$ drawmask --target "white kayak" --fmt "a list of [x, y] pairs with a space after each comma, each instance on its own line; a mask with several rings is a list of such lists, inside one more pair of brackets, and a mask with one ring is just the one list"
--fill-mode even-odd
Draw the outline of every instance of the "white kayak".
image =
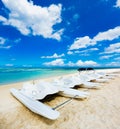
[[47, 95], [54, 94], [60, 91], [59, 90], [57, 87], [56, 87], [47, 82], [41, 81], [41, 82], [34, 84], [28, 83], [24, 83], [22, 89], [20, 89], [20, 92], [25, 95], [29, 97], [30, 98], [37, 100], [41, 100], [45, 98]]
[[40, 115], [52, 120], [54, 120], [58, 118], [60, 114], [58, 111], [54, 110], [50, 107], [40, 102], [38, 102], [38, 101], [28, 97], [28, 96], [25, 95], [20, 92], [19, 90], [13, 88], [11, 89], [10, 90], [10, 91], [14, 97], [15, 97], [29, 109], [33, 112]]
[[98, 83], [92, 82], [85, 82], [81, 85], [78, 85], [82, 88], [95, 89], [100, 89], [101, 87], [102, 86]]
[[62, 95], [61, 96], [69, 97], [73, 98], [71, 97], [77, 96], [75, 98], [83, 99], [88, 98], [88, 97], [90, 94], [88, 92], [76, 90], [77, 89], [64, 88], [65, 87], [61, 88], [60, 92], [58, 94]]

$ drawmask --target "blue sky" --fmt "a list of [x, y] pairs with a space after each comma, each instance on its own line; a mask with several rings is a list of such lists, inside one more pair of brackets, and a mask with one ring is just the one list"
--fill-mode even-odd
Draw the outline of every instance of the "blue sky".
[[0, 3], [0, 66], [21, 66], [25, 67], [29, 66], [34, 67], [54, 67], [59, 66], [66, 67], [85, 66], [108, 67], [120, 66], [120, 0], [60, 0], [62, 1], [54, 0], [17, 0], [1, 0]]

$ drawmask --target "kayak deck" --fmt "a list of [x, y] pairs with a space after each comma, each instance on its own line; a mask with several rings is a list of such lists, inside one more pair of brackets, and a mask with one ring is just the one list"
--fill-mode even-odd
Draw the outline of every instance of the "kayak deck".
[[50, 107], [42, 103], [37, 101], [37, 100], [32, 99], [21, 93], [20, 92], [19, 90], [13, 88], [11, 89], [10, 90], [11, 94], [15, 97], [29, 109], [33, 112], [40, 115], [52, 120], [54, 120], [58, 118], [60, 114], [58, 111], [54, 110]]

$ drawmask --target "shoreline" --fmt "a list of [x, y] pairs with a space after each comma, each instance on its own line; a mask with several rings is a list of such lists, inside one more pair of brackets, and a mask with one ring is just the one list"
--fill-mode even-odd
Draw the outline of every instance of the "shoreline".
[[[63, 76], [68, 75], [73, 73], [69, 72], [71, 73], [67, 72], [69, 73], [64, 73], [52, 74], [52, 76], [50, 75], [41, 76], [41, 75], [38, 77], [34, 77], [31, 79], [27, 78], [29, 79], [24, 79], [14, 82], [16, 81], [4, 83], [2, 83], [4, 84], [0, 83], [0, 88], [2, 86], [14, 84], [22, 83], [29, 82], [33, 80], [41, 80], [42, 78], [42, 80], [51, 78], [55, 78], [61, 76]], [[78, 70], [74, 71], [72, 72], [74, 73], [78, 72], [76, 71]]]
[[[75, 74], [79, 74], [79, 71], [78, 73], [77, 69], [75, 73], [66, 73], [58, 75], [55, 75], [51, 77], [50, 76], [48, 77], [42, 77], [34, 79], [27, 80], [15, 82], [13, 82], [5, 84], [0, 84], [0, 87], [4, 86], [15, 85], [19, 85], [23, 83], [35, 81], [42, 80], [50, 80], [56, 78], [58, 78], [62, 76], [67, 76]], [[105, 69], [95, 69], [95, 71], [102, 72], [107, 72], [105, 73], [113, 72], [117, 72], [115, 71], [120, 70], [120, 68], [113, 68], [107, 69], [109, 68]]]
[[[74, 70], [74, 73], [69, 72], [71, 73], [59, 73], [58, 75], [54, 75], [54, 73], [51, 78], [50, 74], [49, 76], [43, 76], [42, 78], [42, 76], [31, 79], [25, 79], [24, 81], [24, 79], [20, 81], [12, 82], [4, 83], [2, 84], [1, 82], [0, 87], [3, 86], [12, 85], [21, 83], [30, 82], [34, 80], [36, 81], [37, 80], [47, 80], [53, 78], [56, 78], [62, 76], [66, 76], [66, 75], [78, 73], [77, 68], [75, 72]], [[111, 69], [107, 68], [98, 68], [100, 69], [95, 69], [95, 71], [98, 71], [103, 72], [101, 71], [105, 72], [103, 71], [107, 72], [112, 71], [110, 72], [115, 71], [120, 69], [120, 68], [109, 68]]]
[[[57, 120], [53, 121], [47, 119], [30, 111], [22, 104], [18, 101], [11, 95], [9, 90], [13, 87], [18, 89], [22, 87], [23, 82], [1, 86], [0, 87], [0, 129], [16, 129], [14, 128], [21, 129], [27, 129], [25, 128], [32, 129], [36, 129], [40, 128], [45, 129], [47, 128], [52, 129], [68, 129], [72, 128], [79, 129], [92, 129], [96, 128], [101, 129], [107, 129], [105, 128], [112, 129], [117, 129], [119, 128], [120, 118], [120, 96], [119, 98], [120, 92], [120, 76], [119, 77], [115, 77], [115, 79], [110, 79], [108, 83], [103, 84], [103, 86], [98, 90], [94, 90], [92, 89], [88, 90], [91, 94], [89, 98], [81, 101], [82, 100], [75, 99], [70, 103], [62, 108], [63, 109], [57, 110], [60, 112], [60, 116]], [[58, 97], [49, 102], [45, 103], [48, 105], [52, 107], [53, 107], [69, 99], [61, 96], [58, 96]], [[108, 73], [108, 72], [113, 72], [118, 71], [120, 75], [120, 69], [116, 71], [116, 69], [113, 70], [109, 69], [111, 70], [104, 71]], [[53, 77], [44, 79], [44, 80], [49, 81], [52, 79], [59, 78], [60, 76], [56, 77]], [[75, 74], [70, 74], [68, 75], [63, 75], [63, 77], [66, 76], [70, 76]]]
[[72, 73], [59, 75], [50, 77], [39, 78], [37, 79], [32, 79], [24, 81], [17, 82], [6, 84], [4, 84], [0, 85], [0, 88], [6, 86], [4, 87], [12, 85], [14, 86], [17, 85], [20, 85], [24, 83], [28, 82], [32, 83], [33, 81], [36, 82], [42, 80], [46, 80], [47, 81], [51, 80], [55, 78], [56, 79], [61, 77], [70, 76], [76, 74], [77, 72], [76, 73]]

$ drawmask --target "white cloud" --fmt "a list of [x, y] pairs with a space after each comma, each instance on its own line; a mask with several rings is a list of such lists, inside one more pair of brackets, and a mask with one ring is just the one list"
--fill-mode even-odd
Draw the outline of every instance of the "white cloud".
[[80, 60], [79, 59], [76, 63], [77, 66], [95, 66], [99, 65], [95, 62], [91, 60], [86, 61], [84, 62]]
[[46, 62], [42, 64], [44, 65], [49, 66], [67, 66], [71, 67], [80, 66], [97, 66], [99, 65], [95, 62], [91, 60], [84, 61], [80, 60], [78, 60], [78, 61], [74, 63], [71, 61], [70, 61], [67, 63], [65, 63], [63, 59], [57, 59], [50, 62]]
[[99, 65], [95, 62], [91, 60], [84, 61], [80, 60], [78, 60], [78, 61], [74, 63], [70, 61], [66, 64], [64, 65], [67, 66], [72, 66], [70, 67], [75, 66], [73, 67], [78, 66], [97, 66]]
[[79, 60], [75, 63], [74, 63], [70, 61], [69, 60], [68, 64], [65, 65], [67, 66], [69, 66], [74, 67], [72, 66], [76, 67], [74, 66], [80, 66], [78, 67], [83, 66], [97, 66], [99, 65], [95, 62], [91, 60], [85, 61]]
[[64, 66], [64, 62], [63, 59], [57, 59], [55, 60], [54, 60], [50, 62], [46, 62], [42, 65], [51, 66]]
[[1, 49], [10, 49], [12, 47], [10, 46], [0, 46]]
[[69, 51], [66, 53], [69, 55], [78, 54], [82, 56], [89, 56], [90, 54], [90, 52], [97, 51], [100, 49], [96, 48], [89, 48], [91, 49], [87, 49], [80, 51], [82, 50]]
[[0, 49], [8, 49], [12, 47], [10, 45], [6, 45], [6, 41], [8, 40], [2, 37], [0, 37]]
[[98, 51], [100, 49], [96, 48], [90, 48], [89, 51]]
[[83, 48], [85, 48], [89, 46], [93, 46], [97, 44], [98, 42], [106, 40], [111, 41], [120, 37], [120, 26], [118, 26], [112, 29], [110, 29], [104, 32], [100, 32], [94, 37], [92, 39], [88, 36], [80, 37], [75, 39], [73, 43], [69, 48], [69, 50], [73, 50]]
[[4, 17], [0, 15], [0, 22], [2, 22], [6, 23], [7, 21], [8, 20]]
[[68, 51], [67, 53], [68, 55], [72, 55], [74, 53], [72, 51]]
[[72, 62], [70, 60], [67, 65], [68, 66], [72, 67], [76, 65]]
[[101, 56], [100, 59], [108, 59], [114, 56], [112, 55], [104, 55], [106, 56]]
[[110, 41], [119, 37], [120, 35], [120, 26], [116, 27], [114, 29], [110, 29], [104, 32], [101, 32], [96, 35], [93, 39], [93, 41], [97, 42], [98, 41], [109, 40]]
[[8, 49], [12, 47], [13, 46], [12, 43], [14, 43], [14, 45], [22, 40], [20, 38], [13, 40], [6, 39], [2, 37], [0, 37], [0, 49]]
[[120, 41], [119, 43], [111, 44], [109, 47], [105, 48], [104, 53], [120, 53]]
[[120, 9], [120, 0], [117, 0], [116, 3], [115, 7], [119, 7]]
[[81, 53], [82, 52], [77, 50], [75, 51], [73, 52], [77, 54]]
[[90, 45], [91, 41], [91, 39], [87, 36], [83, 37], [77, 38], [73, 41], [75, 42], [70, 46], [69, 50], [73, 50], [83, 48], [85, 48]]
[[40, 58], [60, 58], [65, 56], [66, 55], [62, 54], [59, 55], [55, 53], [51, 56], [43, 56]]
[[2, 16], [0, 16], [0, 21], [1, 21], [6, 25], [10, 25], [18, 29], [21, 33], [21, 34], [26, 35], [32, 34], [33, 35], [39, 35], [44, 37], [45, 38], [51, 38], [59, 40], [61, 39], [61, 36], [63, 32], [63, 29], [59, 30], [55, 30], [54, 31], [53, 26], [61, 22], [61, 12], [62, 8], [61, 4], [56, 5], [54, 4], [53, 4], [48, 7], [43, 7], [36, 5], [34, 5], [32, 1], [30, 2], [29, 2], [26, 0], [21, 0], [17, 1], [13, 0], [2, 0], [2, 1], [6, 8], [10, 9], [9, 18], [7, 19]]
[[89, 52], [98, 51], [100, 49], [96, 48], [89, 48], [91, 49], [88, 49], [84, 50], [78, 52], [80, 53], [87, 53], [88, 55]]

